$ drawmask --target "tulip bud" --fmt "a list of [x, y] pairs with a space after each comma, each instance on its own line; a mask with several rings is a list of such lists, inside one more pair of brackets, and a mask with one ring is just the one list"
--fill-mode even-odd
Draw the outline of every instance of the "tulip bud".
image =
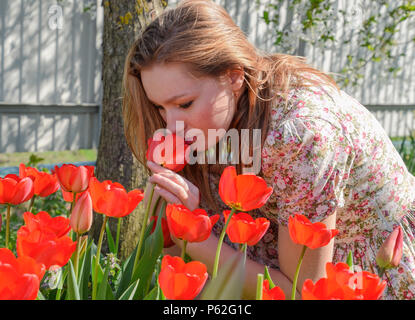
[[89, 192], [85, 192], [77, 201], [72, 211], [70, 218], [70, 224], [75, 233], [82, 234], [86, 232], [89, 231], [92, 225], [93, 216], [92, 207], [92, 201]]
[[400, 225], [392, 231], [392, 232], [384, 242], [380, 248], [377, 255], [376, 260], [377, 263], [380, 268], [385, 269], [393, 268], [398, 266], [402, 256], [403, 252], [403, 236], [402, 231]]

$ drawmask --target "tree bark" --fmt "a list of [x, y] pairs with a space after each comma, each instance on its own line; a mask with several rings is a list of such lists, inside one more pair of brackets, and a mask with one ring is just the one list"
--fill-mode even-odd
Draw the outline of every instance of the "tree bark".
[[[122, 112], [122, 79], [125, 59], [129, 48], [144, 27], [167, 6], [167, 1], [161, 0], [140, 0], [134, 1], [116, 0], [104, 1], [102, 3], [104, 10], [104, 16], [102, 72], [103, 90], [101, 128], [96, 167], [96, 176], [99, 181], [109, 180], [120, 183], [129, 191], [136, 188], [144, 189], [148, 178], [143, 167], [136, 161], [126, 143], [123, 129]], [[144, 210], [143, 205], [139, 204], [137, 208], [128, 216], [121, 218], [121, 230], [120, 237], [119, 258], [124, 259], [132, 252], [138, 241]], [[90, 233], [97, 242], [103, 219], [102, 215], [95, 213], [93, 226]], [[109, 221], [111, 231], [115, 241], [118, 219], [112, 217]], [[108, 247], [105, 236], [103, 247], [103, 252], [108, 252]]]

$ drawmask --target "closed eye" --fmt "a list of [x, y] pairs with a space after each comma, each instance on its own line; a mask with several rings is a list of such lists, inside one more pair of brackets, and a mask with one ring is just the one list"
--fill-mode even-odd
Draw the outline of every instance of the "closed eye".
[[190, 101], [190, 102], [183, 104], [180, 105], [180, 108], [185, 109], [189, 108], [192, 104], [193, 102], [194, 101]]
[[[193, 101], [190, 101], [190, 102], [183, 104], [179, 105], [180, 108], [185, 109], [189, 108], [192, 105]], [[156, 109], [160, 111], [163, 110], [163, 107], [159, 105], [153, 104]]]

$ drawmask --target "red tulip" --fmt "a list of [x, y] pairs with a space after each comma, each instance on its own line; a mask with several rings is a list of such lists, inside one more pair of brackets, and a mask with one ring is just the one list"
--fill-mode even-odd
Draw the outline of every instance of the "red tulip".
[[46, 234], [52, 233], [55, 237], [61, 237], [69, 234], [70, 228], [70, 222], [68, 218], [61, 216], [55, 217], [51, 217], [46, 211], [41, 211], [40, 213], [34, 214], [30, 212], [24, 212], [23, 217], [25, 224], [30, 230], [34, 230], [38, 229]]
[[76, 248], [76, 242], [73, 242], [67, 235], [70, 229], [69, 223], [69, 219], [62, 217], [50, 217], [47, 212], [42, 211], [35, 215], [30, 212], [24, 212], [24, 216], [25, 225], [20, 228], [17, 233], [16, 249], [19, 256], [28, 256], [33, 258], [39, 263], [43, 263], [47, 269], [54, 265], [64, 266], [68, 261]]
[[179, 204], [168, 204], [166, 208], [166, 216], [169, 229], [173, 235], [177, 238], [185, 240], [189, 242], [201, 242], [206, 240], [210, 236], [213, 225], [218, 221], [219, 215], [208, 216], [205, 210], [201, 209], [196, 209], [191, 211], [183, 205]]
[[55, 170], [59, 182], [61, 187], [64, 191], [71, 192], [79, 193], [85, 191], [88, 187], [89, 181], [93, 174], [93, 166], [76, 166], [72, 164], [63, 164], [61, 167], [55, 166]]
[[380, 268], [387, 269], [396, 267], [399, 265], [403, 252], [403, 235], [402, 230], [400, 226], [395, 228], [384, 242], [378, 251], [376, 259], [377, 263]]
[[34, 194], [42, 197], [46, 197], [54, 193], [58, 190], [60, 186], [56, 176], [56, 174], [50, 174], [46, 172], [39, 171], [35, 168], [27, 167], [22, 163], [19, 167], [19, 175], [21, 178], [26, 177], [31, 177], [34, 183]]
[[198, 261], [192, 261], [186, 264], [180, 257], [174, 257], [167, 255], [162, 258], [161, 269], [158, 279], [159, 284], [162, 291], [166, 298], [174, 300], [190, 300], [195, 298], [201, 291], [208, 277], [207, 269], [205, 265]]
[[[174, 245], [176, 245], [175, 244], [171, 238], [169, 229], [167, 221], [165, 218], [162, 218], [161, 222], [161, 226], [163, 235], [164, 244], [164, 248], [168, 248]], [[154, 217], [151, 217], [150, 221], [154, 221], [152, 228], [151, 233], [153, 233], [156, 227], [157, 222], [158, 218], [157, 216], [152, 216]]]
[[326, 270], [327, 278], [320, 278], [314, 285], [311, 279], [308, 279], [304, 282], [302, 290], [302, 296], [303, 300], [376, 300], [380, 298], [386, 286], [386, 281], [382, 280], [376, 275], [365, 271], [353, 273], [347, 264], [340, 262], [335, 265], [330, 262], [326, 264]]
[[319, 248], [324, 246], [328, 244], [333, 237], [337, 235], [339, 231], [336, 229], [327, 229], [326, 225], [320, 222], [312, 223], [303, 215], [296, 214], [294, 217], [290, 216], [288, 226], [290, 236], [293, 242], [299, 244], [304, 245], [311, 249]]
[[273, 191], [272, 187], [268, 187], [265, 181], [260, 177], [250, 173], [246, 174], [237, 175], [235, 167], [229, 165], [222, 173], [219, 183], [219, 194], [224, 203], [238, 211], [250, 211], [262, 207], [267, 202]]
[[265, 279], [263, 282], [262, 300], [285, 300], [285, 295], [282, 289], [277, 286], [271, 289], [269, 287], [269, 281]]
[[162, 137], [161, 133], [153, 138], [147, 139], [148, 147], [146, 155], [148, 160], [156, 163], [160, 165], [173, 171], [178, 172], [182, 170], [187, 164], [186, 159], [186, 155], [190, 152], [189, 143], [182, 137], [173, 133]]
[[[226, 232], [231, 242], [236, 243], [247, 243], [247, 245], [253, 246], [259, 242], [264, 235], [268, 229], [270, 224], [269, 220], [261, 217], [254, 220], [248, 213], [242, 212], [233, 214], [226, 230]], [[225, 221], [225, 225], [229, 215], [231, 210], [226, 210], [222, 213], [224, 213]]]
[[37, 296], [40, 282], [45, 274], [45, 267], [43, 264], [39, 264], [33, 259], [29, 257], [20, 257], [16, 258], [10, 249], [0, 248], [0, 300], [34, 300]]
[[84, 192], [75, 205], [71, 213], [70, 220], [70, 226], [72, 227], [73, 231], [79, 234], [83, 234], [91, 229], [93, 219], [92, 202], [89, 192]]
[[90, 181], [89, 190], [91, 197], [94, 211], [112, 217], [123, 217], [131, 213], [144, 198], [144, 194], [142, 190], [136, 189], [127, 193], [125, 189], [121, 184], [107, 180], [100, 182], [93, 176]]
[[15, 205], [23, 203], [29, 200], [33, 197], [34, 193], [34, 185], [32, 179], [29, 177], [21, 178], [14, 174], [7, 174], [4, 178], [0, 178], [0, 203], [5, 204]]

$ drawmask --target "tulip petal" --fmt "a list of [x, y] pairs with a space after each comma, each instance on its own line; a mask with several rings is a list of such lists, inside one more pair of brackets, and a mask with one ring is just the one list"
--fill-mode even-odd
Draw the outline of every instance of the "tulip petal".
[[224, 169], [219, 182], [219, 194], [223, 202], [229, 205], [229, 203], [236, 203], [237, 201], [236, 176], [237, 178], [236, 168], [232, 166], [229, 166]]

